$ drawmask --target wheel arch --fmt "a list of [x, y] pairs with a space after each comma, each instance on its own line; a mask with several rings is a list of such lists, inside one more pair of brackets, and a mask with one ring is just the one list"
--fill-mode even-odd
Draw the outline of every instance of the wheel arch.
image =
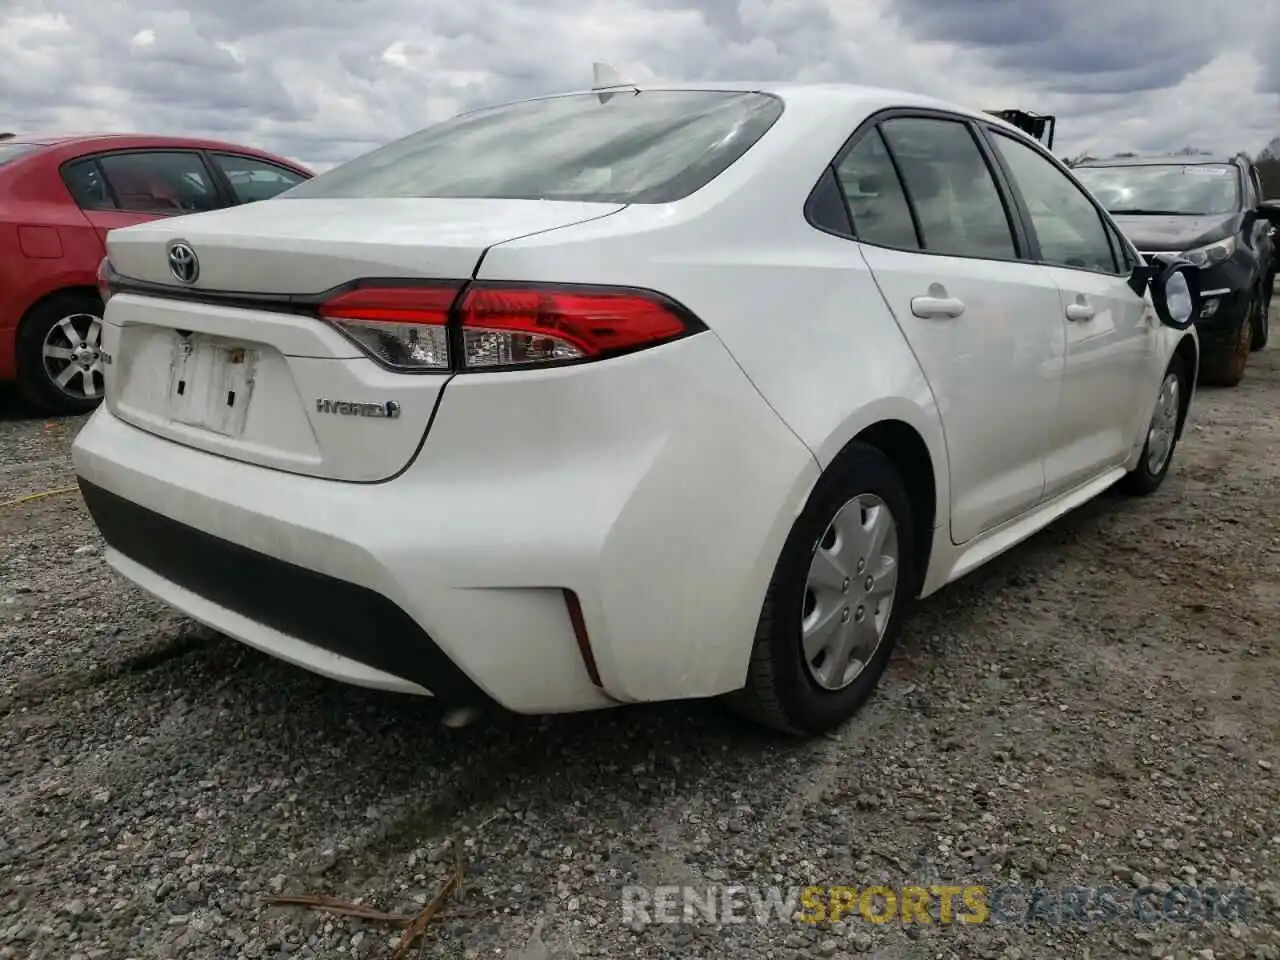
[[886, 420], [877, 422], [861, 431], [849, 444], [862, 443], [876, 448], [890, 461], [906, 489], [911, 506], [919, 583], [911, 585], [914, 593], [923, 582], [928, 568], [939, 509], [936, 470], [927, 444], [918, 432], [906, 422], [899, 420]]
[[97, 305], [92, 311], [101, 320], [103, 312], [101, 298], [96, 286], [73, 282], [63, 284], [36, 297], [22, 313], [16, 326], [7, 336], [12, 336], [12, 375], [20, 392], [29, 404], [52, 415], [74, 414], [89, 412], [96, 403], [86, 406], [87, 400], [49, 395], [50, 382], [37, 356], [41, 350], [42, 326], [36, 320], [62, 299], [79, 298], [92, 301]]
[[1180, 438], [1184, 429], [1198, 380], [1199, 370], [1200, 351], [1196, 335], [1190, 331], [1180, 338], [1173, 351], [1173, 356], [1181, 358], [1186, 367], [1188, 374], [1188, 388], [1184, 393], [1181, 403], [1180, 417], [1177, 436]]
[[89, 296], [100, 302], [101, 296], [96, 286], [92, 284], [70, 283], [56, 288], [43, 293], [34, 300], [23, 310], [18, 322], [16, 329], [20, 330], [37, 310], [49, 302], [64, 296]]
[[950, 495], [944, 431], [936, 407], [923, 407], [906, 399], [891, 399], [873, 404], [846, 421], [815, 454], [825, 474], [838, 464], [856, 442], [876, 448], [891, 462], [907, 490], [913, 512], [915, 545], [917, 552], [918, 588], [926, 581], [931, 561], [935, 530], [949, 522]]
[[41, 308], [62, 297], [77, 296], [87, 296], [101, 302], [101, 297], [96, 285], [77, 282], [69, 282], [45, 291], [32, 300], [20, 314], [11, 334], [13, 346], [13, 368], [14, 376], [19, 379], [23, 376], [21, 351], [20, 347], [24, 330]]

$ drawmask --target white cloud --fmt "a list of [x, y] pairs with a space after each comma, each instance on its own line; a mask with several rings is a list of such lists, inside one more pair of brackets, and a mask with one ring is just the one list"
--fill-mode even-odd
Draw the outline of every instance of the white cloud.
[[1118, 0], [1078, 5], [1059, 0], [469, 0], [276, 0], [255, 5], [189, 0], [179, 9], [168, 0], [7, 0], [0, 15], [0, 102], [5, 104], [4, 128], [33, 132], [128, 130], [213, 136], [262, 146], [321, 169], [473, 105], [588, 85], [593, 61], [605, 60], [631, 79], [800, 79], [863, 82], [920, 90], [984, 108], [1019, 107], [1058, 114], [1060, 152], [1172, 149], [1189, 144], [1220, 151], [1256, 150], [1280, 133], [1280, 44], [1280, 6], [1209, 0]]

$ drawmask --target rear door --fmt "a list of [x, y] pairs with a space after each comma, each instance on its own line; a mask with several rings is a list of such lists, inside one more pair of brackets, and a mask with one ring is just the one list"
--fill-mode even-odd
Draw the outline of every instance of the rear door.
[[198, 150], [124, 150], [82, 158], [64, 166], [62, 175], [72, 195], [103, 242], [110, 230], [162, 218], [216, 209], [226, 204], [216, 180]]
[[951, 478], [951, 535], [960, 544], [1034, 507], [1043, 497], [1047, 430], [1054, 423], [1063, 369], [1064, 339], [1058, 290], [1044, 268], [1019, 258], [1025, 242], [970, 121], [939, 113], [895, 112], [864, 130], [837, 164], [837, 174], [848, 199], [861, 252], [933, 388], [944, 425]]
[[1048, 269], [1061, 294], [1060, 316], [1066, 329], [1067, 353], [1059, 415], [1050, 432], [1053, 442], [1046, 460], [1046, 494], [1052, 498], [1126, 461], [1154, 406], [1161, 378], [1157, 319], [1145, 299], [1128, 286], [1131, 269], [1124, 247], [1119, 249], [1096, 202], [1039, 148], [989, 127], [988, 133], [1032, 229], [1032, 254]]

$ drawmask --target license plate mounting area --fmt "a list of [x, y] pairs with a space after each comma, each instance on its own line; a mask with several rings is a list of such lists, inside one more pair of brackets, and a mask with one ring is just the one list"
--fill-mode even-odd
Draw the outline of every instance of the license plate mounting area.
[[257, 352], [251, 348], [204, 335], [176, 333], [174, 340], [168, 387], [168, 415], [172, 421], [234, 438], [243, 434], [257, 374]]

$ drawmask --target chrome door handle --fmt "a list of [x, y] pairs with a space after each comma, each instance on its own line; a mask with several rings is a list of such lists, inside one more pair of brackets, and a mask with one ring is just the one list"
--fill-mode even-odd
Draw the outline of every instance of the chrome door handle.
[[1079, 303], [1074, 303], [1067, 306], [1065, 313], [1067, 320], [1074, 322], [1086, 322], [1092, 320], [1096, 314], [1095, 308], [1091, 305]]
[[913, 297], [910, 303], [912, 314], [921, 319], [944, 318], [958, 318], [965, 312], [965, 305], [961, 300], [952, 298], [925, 296]]

